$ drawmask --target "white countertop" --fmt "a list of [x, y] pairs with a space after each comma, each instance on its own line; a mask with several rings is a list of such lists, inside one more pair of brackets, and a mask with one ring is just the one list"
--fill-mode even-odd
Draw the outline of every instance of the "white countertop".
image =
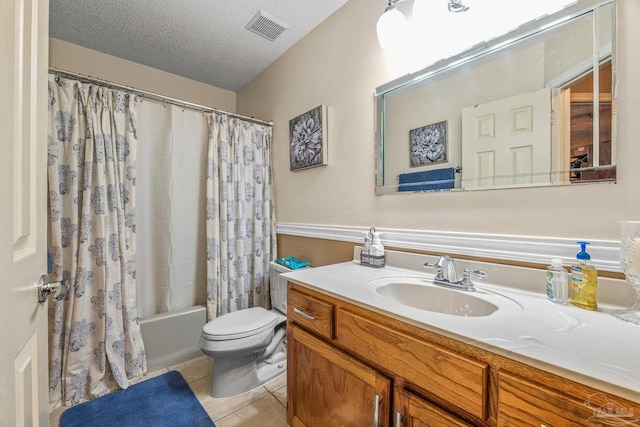
[[[371, 283], [382, 278], [403, 278], [409, 281], [431, 279], [434, 275], [418, 270], [388, 266], [378, 269], [362, 266], [354, 261], [287, 273], [283, 276], [291, 281], [348, 301], [383, 314], [456, 339], [462, 342], [517, 360], [634, 401], [640, 403], [640, 327], [618, 319], [606, 312], [592, 312], [572, 306], [555, 304], [547, 299], [542, 285], [539, 292], [491, 284], [491, 276], [475, 286], [480, 291], [496, 292], [520, 305], [516, 311], [514, 305], [485, 317], [465, 317], [419, 310], [399, 304], [377, 294], [371, 290]], [[505, 267], [513, 272], [530, 270], [544, 274], [542, 270]], [[432, 258], [421, 256], [421, 263]], [[529, 274], [525, 280], [539, 276]], [[522, 279], [514, 276], [513, 281]]]

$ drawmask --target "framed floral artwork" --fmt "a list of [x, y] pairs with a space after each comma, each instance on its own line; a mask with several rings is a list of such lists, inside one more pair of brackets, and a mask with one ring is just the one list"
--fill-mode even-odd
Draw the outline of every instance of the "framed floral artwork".
[[327, 129], [327, 106], [321, 105], [291, 120], [289, 126], [290, 154], [290, 170], [295, 171], [312, 167], [326, 165], [328, 160]]
[[410, 166], [413, 167], [445, 162], [447, 161], [447, 121], [443, 121], [411, 130], [409, 131], [410, 150]]

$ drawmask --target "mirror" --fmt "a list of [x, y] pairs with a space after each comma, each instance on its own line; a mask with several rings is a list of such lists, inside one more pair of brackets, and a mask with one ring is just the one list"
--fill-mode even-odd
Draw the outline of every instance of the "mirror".
[[376, 88], [376, 194], [407, 193], [419, 191], [468, 190], [579, 184], [605, 181], [616, 182], [615, 151], [615, 83], [616, 69], [615, 46], [616, 1], [587, 1], [576, 3], [556, 13], [531, 21], [506, 34], [475, 46], [459, 55], [440, 61], [418, 72], [400, 78]]

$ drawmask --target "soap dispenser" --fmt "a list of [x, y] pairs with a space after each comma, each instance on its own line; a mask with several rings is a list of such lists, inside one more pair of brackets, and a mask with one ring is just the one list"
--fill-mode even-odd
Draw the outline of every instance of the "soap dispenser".
[[364, 238], [364, 243], [360, 253], [363, 255], [369, 255], [370, 253], [370, 248], [371, 242], [370, 233], [368, 232], [363, 232]]
[[551, 265], [547, 267], [547, 297], [553, 302], [560, 304], [568, 304], [568, 291], [569, 289], [566, 270], [564, 268], [562, 259], [551, 259]]
[[577, 242], [581, 247], [581, 251], [576, 255], [577, 261], [571, 266], [571, 295], [570, 300], [571, 304], [584, 309], [595, 311], [597, 310], [597, 302], [596, 297], [598, 281], [597, 276], [597, 269], [590, 261], [590, 256], [586, 251], [586, 246], [590, 242]]
[[384, 246], [382, 245], [379, 232], [373, 232], [373, 242], [370, 247], [370, 255], [375, 256], [384, 256]]

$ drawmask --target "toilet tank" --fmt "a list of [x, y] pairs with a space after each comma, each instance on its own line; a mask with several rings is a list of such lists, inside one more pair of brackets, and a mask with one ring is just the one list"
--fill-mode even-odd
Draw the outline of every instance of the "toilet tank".
[[[287, 279], [281, 276], [281, 274], [293, 271], [286, 267], [279, 264], [274, 261], [270, 262], [270, 292], [272, 308], [286, 315], [287, 311]], [[302, 269], [311, 268], [309, 267], [305, 267]]]

